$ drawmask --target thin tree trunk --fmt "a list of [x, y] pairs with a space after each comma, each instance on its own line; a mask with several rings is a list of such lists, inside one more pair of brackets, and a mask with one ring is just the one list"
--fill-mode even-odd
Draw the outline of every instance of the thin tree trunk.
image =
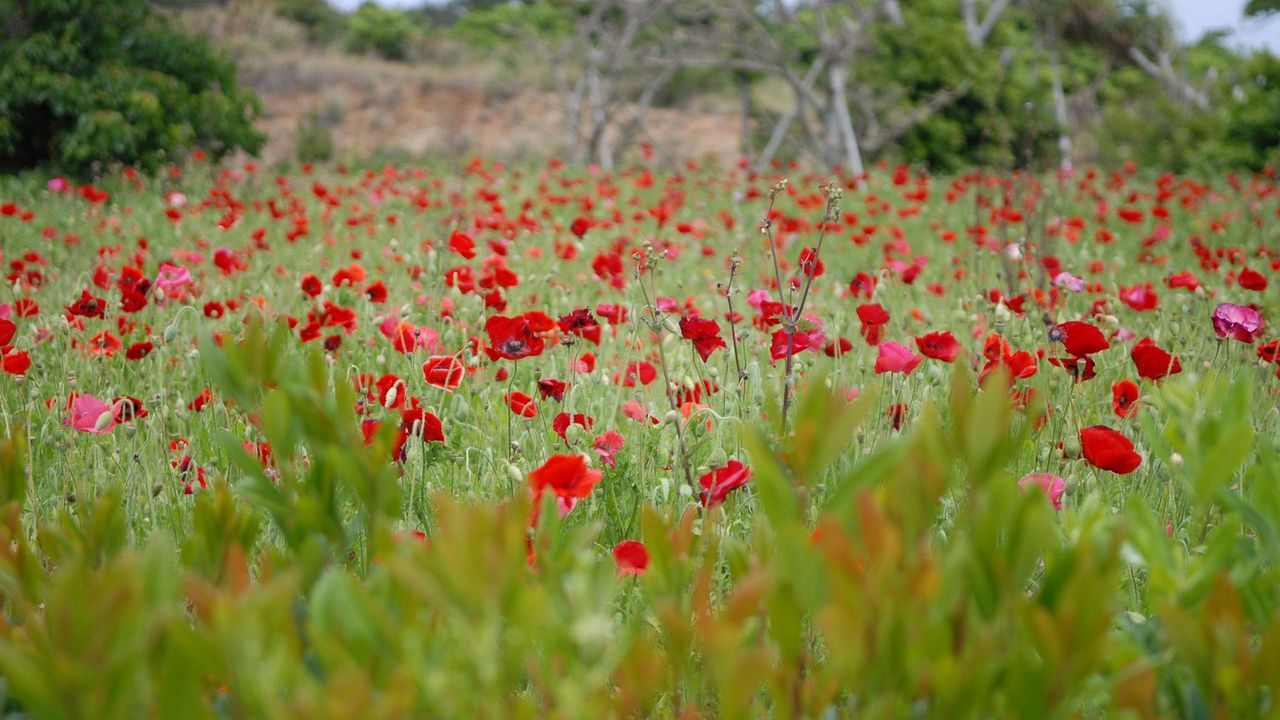
[[860, 178], [864, 172], [863, 162], [856, 134], [849, 111], [845, 88], [845, 68], [837, 63], [830, 68], [829, 76], [833, 103], [839, 130], [842, 139], [846, 165], [845, 170]]
[[[1048, 50], [1055, 115], [1059, 133], [1058, 145], [1061, 157], [1061, 169], [1068, 172], [1072, 170], [1071, 152], [1072, 146], [1068, 113], [1066, 98], [1061, 78], [1061, 72], [1056, 37], [1051, 37], [1049, 43]], [[1055, 32], [1051, 27], [1050, 32]]]

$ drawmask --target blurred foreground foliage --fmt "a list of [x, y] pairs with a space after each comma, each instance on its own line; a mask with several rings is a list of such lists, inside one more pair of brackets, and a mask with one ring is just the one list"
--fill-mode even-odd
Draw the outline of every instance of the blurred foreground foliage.
[[47, 165], [59, 170], [89, 174], [113, 162], [152, 170], [197, 148], [217, 157], [236, 149], [255, 151], [264, 140], [251, 124], [261, 105], [256, 95], [236, 85], [236, 67], [203, 39], [174, 29], [143, 0], [0, 0], [0, 171], [12, 171]]
[[1005, 469], [1028, 442], [1029, 423], [993, 377], [980, 392], [965, 369], [957, 371], [946, 406], [927, 406], [911, 433], [879, 445], [834, 482], [820, 483], [873, 407], [874, 397], [847, 404], [816, 384], [799, 406], [793, 440], [782, 449], [753, 429], [746, 432], [759, 511], [751, 528], [730, 528], [723, 510], [643, 511], [639, 528], [652, 562], [641, 576], [617, 577], [608, 553], [595, 542], [601, 528], [543, 507], [535, 536], [527, 532], [532, 509], [523, 491], [501, 505], [435, 497], [425, 538], [402, 529], [402, 500], [388, 432], [362, 443], [349, 387], [316, 354], [302, 367], [278, 361], [280, 338], [252, 323], [239, 343], [201, 349], [207, 370], [222, 392], [252, 415], [278, 455], [270, 474], [227, 433], [227, 451], [246, 479], [196, 496], [190, 534], [132, 539], [118, 487], [104, 487], [31, 528], [26, 433], [19, 427], [0, 446], [0, 666], [7, 708], [40, 717], [630, 717], [634, 716], [813, 717], [1253, 717], [1274, 716], [1280, 671], [1280, 606], [1274, 569], [1280, 557], [1280, 496], [1276, 458], [1253, 452], [1247, 386], [1222, 380], [1171, 386], [1159, 399], [1170, 422], [1146, 430], [1155, 455], [1181, 458], [1195, 545], [1173, 541], [1138, 494], [1123, 508], [1108, 507], [1095, 490], [1064, 518], [1037, 492], [1022, 493]]

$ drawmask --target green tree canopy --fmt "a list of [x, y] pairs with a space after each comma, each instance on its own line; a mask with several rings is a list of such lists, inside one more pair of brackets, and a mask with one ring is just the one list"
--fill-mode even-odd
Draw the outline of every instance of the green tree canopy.
[[238, 148], [255, 152], [264, 139], [253, 127], [252, 120], [261, 107], [257, 96], [237, 85], [235, 65], [213, 50], [204, 39], [175, 30], [143, 0], [0, 0], [0, 139], [0, 170], [11, 171], [47, 164], [83, 174], [112, 161], [151, 168], [189, 149], [198, 148], [217, 156]]

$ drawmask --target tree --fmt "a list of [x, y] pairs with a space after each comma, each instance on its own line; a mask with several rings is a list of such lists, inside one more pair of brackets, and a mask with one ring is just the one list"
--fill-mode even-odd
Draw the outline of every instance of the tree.
[[1269, 16], [1276, 13], [1280, 13], [1280, 0], [1251, 0], [1244, 9], [1244, 16], [1248, 18]]
[[142, 0], [0, 0], [0, 171], [23, 170], [45, 163], [81, 173], [91, 172], [106, 163], [117, 162], [152, 168], [196, 147], [216, 157], [236, 149], [255, 151], [264, 140], [251, 123], [261, 104], [255, 95], [237, 85], [234, 65], [211, 48], [205, 40], [174, 30]]

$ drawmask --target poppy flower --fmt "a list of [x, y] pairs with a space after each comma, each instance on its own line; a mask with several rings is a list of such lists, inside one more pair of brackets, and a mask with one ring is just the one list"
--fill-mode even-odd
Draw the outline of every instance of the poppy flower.
[[948, 331], [935, 331], [915, 338], [917, 349], [926, 357], [949, 363], [954, 362], [960, 353], [961, 346], [952, 333]]
[[31, 361], [28, 352], [24, 350], [22, 351], [5, 351], [0, 362], [0, 367], [5, 373], [13, 375], [24, 375], [30, 367]]
[[1087, 356], [1073, 356], [1069, 357], [1055, 357], [1048, 360], [1050, 364], [1061, 368], [1068, 373], [1076, 384], [1093, 379], [1096, 375], [1096, 365], [1092, 358]]
[[629, 540], [618, 543], [613, 549], [613, 557], [617, 566], [617, 572], [619, 577], [642, 574], [647, 570], [650, 560], [646, 546], [641, 542], [633, 540]]
[[618, 452], [622, 447], [624, 443], [624, 437], [615, 431], [609, 430], [594, 440], [593, 446], [602, 463], [612, 468], [616, 468], [616, 456]]
[[906, 346], [893, 342], [883, 342], [878, 345], [879, 354], [875, 364], [875, 372], [879, 374], [896, 372], [908, 375], [923, 361], [923, 357], [914, 353]]
[[1154, 310], [1158, 305], [1158, 295], [1154, 291], [1150, 282], [1145, 284], [1128, 287], [1121, 287], [1119, 291], [1120, 300], [1134, 310], [1140, 312]]
[[1250, 307], [1227, 303], [1220, 303], [1212, 313], [1212, 323], [1216, 334], [1222, 338], [1230, 338], [1246, 344], [1252, 344], [1263, 332], [1263, 322], [1262, 317], [1258, 311]]
[[390, 409], [400, 409], [405, 405], [407, 394], [407, 386], [403, 379], [394, 374], [387, 373], [376, 381], [375, 386], [377, 393], [378, 402], [382, 407]]
[[523, 316], [511, 317], [497, 315], [489, 317], [485, 324], [485, 330], [489, 337], [491, 347], [488, 349], [491, 359], [503, 358], [514, 360], [541, 354], [544, 347], [544, 342], [541, 337], [537, 336], [531, 326], [529, 319]]
[[115, 427], [117, 423], [112, 407], [105, 402], [91, 395], [79, 394], [74, 397], [70, 403], [68, 416], [63, 420], [63, 425], [79, 431], [94, 434], [103, 434]]
[[1068, 321], [1057, 325], [1050, 329], [1049, 336], [1051, 341], [1063, 343], [1068, 353], [1077, 357], [1084, 357], [1110, 348], [1110, 343], [1099, 328], [1089, 323], [1078, 321]]
[[425, 381], [430, 385], [441, 389], [450, 390], [457, 388], [460, 384], [465, 372], [464, 364], [454, 355], [433, 355], [428, 358], [422, 367]]
[[770, 353], [772, 361], [784, 358], [788, 355], [788, 344], [791, 349], [790, 355], [794, 355], [807, 349], [816, 351], [822, 349], [826, 342], [826, 338], [822, 330], [797, 330], [793, 338], [789, 338], [785, 329], [779, 329], [772, 334]]
[[879, 303], [864, 303], [857, 308], [856, 312], [861, 323], [860, 332], [868, 344], [874, 346], [879, 344], [884, 332], [884, 328], [890, 319], [889, 313]]
[[713, 470], [699, 477], [699, 483], [704, 490], [700, 494], [699, 498], [702, 505], [709, 508], [723, 503], [730, 492], [746, 484], [751, 478], [750, 470], [737, 460], [731, 460], [724, 466]]
[[113, 398], [110, 406], [115, 424], [123, 424], [146, 417], [150, 414], [144, 407], [142, 401], [132, 396], [121, 396]]
[[601, 327], [588, 309], [581, 308], [575, 310], [559, 319], [557, 325], [562, 332], [579, 336], [596, 345], [600, 344]]
[[589, 221], [583, 217], [577, 217], [572, 222], [570, 226], [570, 230], [576, 237], [581, 238], [584, 236], [589, 228]]
[[1123, 380], [1112, 384], [1113, 411], [1118, 418], [1131, 418], [1135, 416], [1138, 408], [1136, 404], [1140, 393], [1138, 385], [1130, 380]]
[[581, 454], [551, 455], [542, 465], [528, 474], [527, 480], [534, 497], [535, 505], [540, 502], [543, 492], [549, 490], [558, 498], [567, 499], [574, 501], [587, 497], [602, 477], [602, 470], [588, 468], [586, 456]]
[[1108, 427], [1099, 425], [1083, 428], [1080, 432], [1080, 441], [1085, 459], [1094, 467], [1119, 474], [1129, 474], [1141, 464], [1141, 456], [1135, 452], [1133, 442], [1122, 434]]
[[1260, 273], [1249, 268], [1245, 268], [1240, 273], [1237, 280], [1238, 284], [1243, 288], [1255, 291], [1264, 291], [1268, 286], [1268, 281], [1266, 277]]
[[80, 299], [65, 308], [68, 313], [74, 316], [96, 318], [102, 318], [106, 307], [105, 300], [92, 296], [87, 290], [83, 290]]
[[706, 362], [715, 349], [727, 347], [725, 341], [720, 337], [721, 328], [714, 320], [705, 319], [697, 316], [685, 316], [680, 319], [679, 324], [682, 338], [692, 341], [695, 349], [702, 360]]
[[467, 259], [473, 259], [476, 255], [476, 245], [473, 239], [467, 233], [456, 230], [451, 233], [448, 244], [451, 251]]
[[553, 399], [558, 402], [562, 402], [568, 386], [565, 382], [552, 378], [541, 378], [537, 382], [538, 393], [542, 399]]
[[1144, 337], [1136, 344], [1131, 352], [1131, 356], [1140, 378], [1157, 381], [1169, 375], [1181, 373], [1182, 367], [1178, 358], [1161, 348], [1149, 338]]
[[552, 427], [554, 432], [561, 437], [566, 444], [568, 443], [567, 434], [568, 430], [571, 426], [576, 425], [588, 430], [594, 425], [594, 418], [582, 413], [576, 413], [571, 415], [566, 412], [562, 412], [553, 417]]
[[802, 273], [807, 277], [816, 278], [822, 276], [825, 271], [825, 267], [817, 253], [814, 249], [806, 247], [801, 250], [798, 263]]
[[9, 345], [16, 333], [17, 329], [15, 323], [7, 319], [0, 319], [0, 347]]
[[187, 405], [187, 409], [193, 412], [201, 412], [212, 400], [212, 393], [210, 389], [206, 388], [191, 401]]
[[537, 416], [537, 407], [532, 397], [522, 392], [514, 391], [504, 395], [504, 400], [511, 412], [519, 417], [526, 418], [532, 418]]
[[825, 345], [822, 352], [828, 357], [835, 357], [847, 354], [851, 352], [853, 348], [853, 343], [847, 338], [841, 337]]
[[1028, 473], [1018, 480], [1018, 488], [1024, 491], [1031, 486], [1037, 487], [1051, 503], [1056, 511], [1063, 510], [1062, 498], [1065, 491], [1065, 481], [1059, 476], [1049, 473]]

